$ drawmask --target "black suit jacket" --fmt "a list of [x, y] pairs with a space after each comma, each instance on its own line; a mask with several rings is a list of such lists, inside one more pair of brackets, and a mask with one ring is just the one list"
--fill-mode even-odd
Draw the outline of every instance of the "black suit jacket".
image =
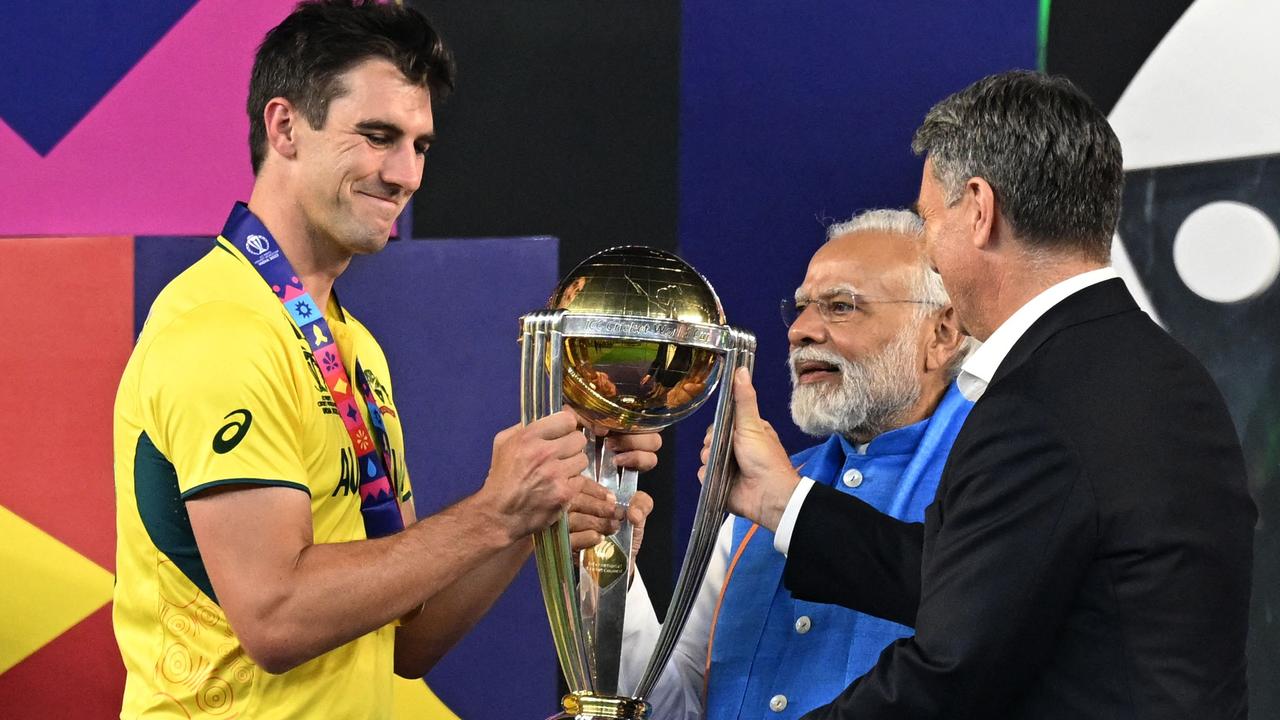
[[797, 518], [784, 581], [797, 598], [836, 603], [916, 627], [916, 635], [887, 647], [876, 666], [832, 702], [805, 715], [805, 719], [978, 718], [1206, 720], [1247, 717], [1245, 651], [1255, 508], [1247, 492], [1242, 452], [1222, 397], [1200, 364], [1138, 309], [1122, 282], [1115, 278], [1074, 293], [1041, 317], [1011, 349], [955, 441], [924, 525], [902, 523], [829, 488], [814, 486]]

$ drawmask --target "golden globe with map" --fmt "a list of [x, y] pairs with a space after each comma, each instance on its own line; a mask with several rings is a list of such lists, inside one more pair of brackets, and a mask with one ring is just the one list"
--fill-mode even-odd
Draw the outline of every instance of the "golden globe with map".
[[[625, 597], [633, 563], [630, 523], [575, 559], [571, 555], [566, 515], [534, 538], [538, 572], [557, 655], [570, 692], [562, 701], [564, 717], [588, 720], [615, 718], [638, 720], [648, 717], [647, 696], [665, 667], [688, 617], [711, 556], [725, 509], [731, 477], [732, 373], [737, 367], [753, 368], [755, 336], [726, 325], [722, 306], [708, 281], [676, 255], [650, 247], [630, 246], [605, 250], [583, 261], [560, 282], [546, 308], [522, 317], [521, 420], [527, 424], [568, 404], [591, 423], [619, 433], [658, 431], [690, 415], [709, 399], [716, 396], [710, 456], [690, 538], [663, 628], [642, 676], [634, 688], [619, 688]], [[592, 438], [588, 442], [589, 473], [626, 505], [636, 491], [636, 472], [616, 466], [607, 445]]]

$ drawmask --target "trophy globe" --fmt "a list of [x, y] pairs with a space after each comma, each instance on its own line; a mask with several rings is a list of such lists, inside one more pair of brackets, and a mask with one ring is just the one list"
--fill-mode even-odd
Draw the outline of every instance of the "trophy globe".
[[[585, 419], [616, 432], [657, 431], [679, 421], [699, 408], [714, 390], [720, 378], [722, 356], [709, 348], [674, 341], [581, 336], [564, 338], [564, 397]], [[724, 311], [711, 285], [689, 265], [671, 253], [643, 246], [628, 246], [606, 250], [583, 261], [559, 284], [548, 305], [571, 314], [613, 318], [634, 323], [650, 321], [717, 327], [724, 325]]]

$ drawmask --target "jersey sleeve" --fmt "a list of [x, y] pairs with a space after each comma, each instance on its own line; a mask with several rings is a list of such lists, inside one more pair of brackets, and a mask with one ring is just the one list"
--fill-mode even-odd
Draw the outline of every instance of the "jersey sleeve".
[[241, 484], [288, 486], [310, 492], [301, 451], [301, 406], [293, 353], [304, 352], [272, 323], [285, 320], [268, 318], [236, 303], [219, 302], [203, 305], [182, 315], [158, 332], [149, 345], [142, 370], [141, 390], [146, 428], [158, 450], [174, 465], [182, 499], [218, 485]]

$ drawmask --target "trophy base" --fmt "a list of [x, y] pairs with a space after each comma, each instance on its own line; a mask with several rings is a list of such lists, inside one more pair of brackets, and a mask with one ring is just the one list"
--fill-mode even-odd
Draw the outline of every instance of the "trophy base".
[[581, 720], [647, 720], [649, 713], [649, 705], [642, 700], [611, 696], [598, 696], [587, 692], [567, 694], [562, 700], [563, 714], [557, 718]]

